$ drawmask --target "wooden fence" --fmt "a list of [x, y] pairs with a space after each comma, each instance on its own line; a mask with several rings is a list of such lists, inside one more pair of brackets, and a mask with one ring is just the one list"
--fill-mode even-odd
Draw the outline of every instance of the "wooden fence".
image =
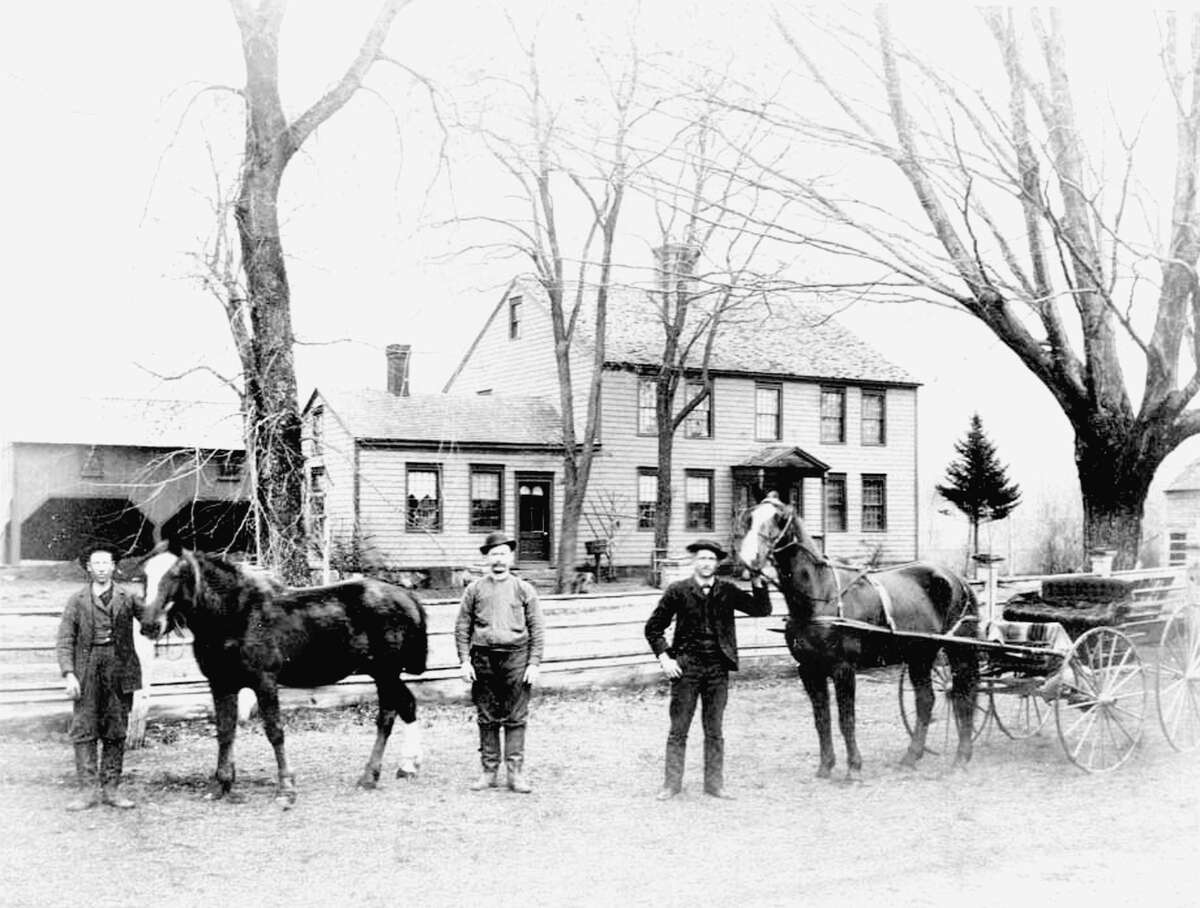
[[[546, 621], [546, 655], [539, 684], [549, 688], [575, 688], [650, 681], [660, 677], [659, 668], [645, 640], [643, 626], [659, 597], [658, 591], [541, 597]], [[4, 608], [0, 613], [9, 627], [22, 623], [15, 642], [0, 639], [0, 721], [68, 716], [70, 709], [55, 660], [54, 639], [60, 612], [55, 609]], [[148, 687], [143, 712], [155, 718], [193, 718], [212, 713], [207, 685], [194, 660], [189, 636], [173, 636], [156, 645], [138, 636], [138, 646]], [[463, 697], [467, 688], [459, 677], [453, 630], [459, 606], [458, 600], [427, 600], [430, 651], [427, 672], [407, 678], [415, 695], [423, 700]], [[785, 605], [775, 593], [775, 616], [758, 619], [738, 615], [739, 650], [744, 661], [777, 657], [790, 661], [782, 636], [769, 628], [781, 628]], [[286, 707], [336, 705], [374, 699], [374, 684], [368, 676], [352, 676], [337, 684], [312, 690], [281, 690], [281, 703]]]
[[[655, 681], [661, 674], [643, 636], [643, 626], [659, 596], [657, 590], [626, 593], [542, 597], [546, 623], [546, 654], [540, 684], [563, 689]], [[9, 607], [0, 610], [7, 633], [0, 633], [0, 721], [65, 718], [70, 711], [54, 656], [54, 639], [59, 616], [58, 609]], [[190, 638], [177, 636], [157, 645], [138, 636], [138, 645], [148, 686], [135, 706], [143, 726], [146, 718], [195, 718], [212, 713], [208, 688], [192, 656]], [[458, 600], [426, 601], [430, 634], [429, 669], [422, 675], [408, 678], [417, 697], [425, 700], [464, 697], [467, 689], [459, 677], [453, 630]], [[1120, 571], [1111, 575], [1136, 582], [1133, 620], [1145, 629], [1162, 622], [1164, 613], [1191, 596], [1184, 570]], [[778, 592], [772, 592], [774, 615], [759, 619], [738, 615], [739, 650], [744, 663], [772, 658], [791, 663], [780, 630], [786, 609]], [[281, 701], [285, 707], [338, 705], [374, 698], [374, 683], [366, 676], [353, 676], [337, 684], [313, 690], [282, 690]], [[988, 601], [1004, 600], [1015, 592], [1037, 588], [1046, 576], [999, 577], [977, 583], [985, 619]], [[19, 633], [11, 633], [15, 621], [20, 623]], [[141, 729], [133, 728], [130, 737], [137, 738]]]

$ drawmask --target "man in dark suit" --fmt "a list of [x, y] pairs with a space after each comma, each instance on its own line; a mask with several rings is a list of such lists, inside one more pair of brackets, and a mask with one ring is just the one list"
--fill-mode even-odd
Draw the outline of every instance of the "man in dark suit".
[[[669, 585], [645, 626], [645, 635], [665, 674], [671, 680], [670, 727], [666, 745], [665, 780], [657, 799], [668, 800], [681, 792], [687, 740], [697, 701], [701, 702], [705, 740], [704, 761], [704, 791], [713, 797], [730, 798], [724, 787], [723, 770], [724, 752], [723, 717], [728, 691], [728, 672], [739, 669], [734, 616], [734, 609], [759, 618], [771, 614], [771, 604], [764, 581], [758, 576], [752, 582], [753, 596], [715, 575], [717, 564], [727, 553], [714, 541], [701, 538], [686, 547], [693, 555], [693, 576]], [[672, 645], [668, 646], [664, 632], [674, 619], [675, 627]]]
[[[57, 656], [67, 695], [74, 703], [70, 733], [74, 748], [80, 795], [67, 806], [67, 810], [81, 810], [103, 803], [120, 808], [133, 808], [135, 804], [119, 792], [128, 719], [133, 693], [141, 687], [141, 671], [133, 640], [133, 620], [140, 612], [139, 597], [113, 583], [116, 551], [103, 545], [90, 548], [81, 560], [89, 574], [90, 582], [70, 598], [64, 611], [57, 634]], [[97, 770], [97, 738], [104, 742], [99, 774]]]

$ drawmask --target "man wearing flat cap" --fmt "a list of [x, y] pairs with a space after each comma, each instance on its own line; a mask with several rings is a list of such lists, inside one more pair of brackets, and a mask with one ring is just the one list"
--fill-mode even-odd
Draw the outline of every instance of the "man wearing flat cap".
[[[136, 804], [118, 792], [122, 772], [127, 723], [134, 692], [142, 687], [140, 663], [133, 642], [133, 618], [140, 616], [140, 597], [114, 583], [116, 551], [108, 545], [94, 545], [79, 558], [91, 581], [70, 598], [59, 623], [56, 652], [67, 696], [74, 701], [70, 735], [74, 748], [80, 794], [66, 806], [68, 810], [84, 810], [100, 803], [119, 808], [133, 808]], [[97, 739], [103, 743], [100, 766], [97, 772]]]
[[[724, 786], [723, 769], [724, 757], [723, 716], [728, 694], [728, 673], [739, 669], [734, 616], [735, 609], [757, 618], [771, 614], [771, 604], [764, 581], [758, 576], [752, 582], [753, 595], [714, 575], [718, 564], [727, 555], [720, 545], [711, 539], [698, 539], [686, 547], [693, 556], [693, 576], [668, 586], [645, 626], [645, 635], [671, 685], [670, 707], [670, 730], [667, 738], [664, 785], [657, 797], [664, 801], [681, 793], [687, 738], [698, 699], [701, 703], [704, 734], [704, 793], [719, 798], [730, 798]], [[673, 620], [675, 624], [673, 643], [669, 647], [664, 633]]]
[[454, 631], [462, 679], [471, 684], [471, 695], [477, 711], [482, 773], [470, 789], [478, 791], [496, 787], [501, 754], [500, 730], [504, 728], [504, 755], [509, 790], [526, 794], [532, 790], [523, 773], [525, 733], [532, 685], [536, 683], [544, 647], [544, 623], [535, 587], [511, 573], [516, 542], [504, 532], [489, 533], [479, 551], [487, 558], [488, 572], [466, 588]]

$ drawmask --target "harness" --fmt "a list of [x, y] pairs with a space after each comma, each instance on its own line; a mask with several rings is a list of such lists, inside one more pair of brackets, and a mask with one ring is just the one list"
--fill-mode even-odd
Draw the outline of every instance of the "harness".
[[[832, 599], [812, 597], [813, 601], [833, 602], [836, 607], [836, 619], [845, 620], [843, 597], [848, 590], [860, 581], [865, 580], [874, 590], [880, 601], [886, 626], [893, 632], [897, 630], [893, 614], [893, 603], [890, 594], [883, 584], [875, 577], [869, 569], [863, 569], [847, 583], [843, 585], [836, 566], [824, 556], [814, 552], [816, 565], [829, 570], [832, 574], [836, 592]], [[795, 519], [795, 511], [787, 509], [787, 518], [777, 537], [770, 553], [773, 562], [776, 555], [792, 547], [801, 548], [801, 541], [788, 533]], [[779, 582], [768, 577], [767, 581], [772, 584], [783, 594], [783, 589]], [[762, 574], [761, 569], [757, 573]]]

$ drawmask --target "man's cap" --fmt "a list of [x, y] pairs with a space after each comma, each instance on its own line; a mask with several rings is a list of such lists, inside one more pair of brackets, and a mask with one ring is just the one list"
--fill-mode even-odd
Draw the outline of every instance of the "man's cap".
[[714, 553], [718, 560], [722, 560], [726, 558], [728, 553], [714, 540], [706, 538], [700, 538], [691, 543], [686, 546], [686, 550], [693, 554], [702, 550], [708, 550]]
[[493, 548], [500, 545], [506, 545], [515, 550], [516, 546], [516, 541], [503, 531], [494, 531], [488, 534], [484, 542], [480, 547], [480, 553], [486, 555]]

